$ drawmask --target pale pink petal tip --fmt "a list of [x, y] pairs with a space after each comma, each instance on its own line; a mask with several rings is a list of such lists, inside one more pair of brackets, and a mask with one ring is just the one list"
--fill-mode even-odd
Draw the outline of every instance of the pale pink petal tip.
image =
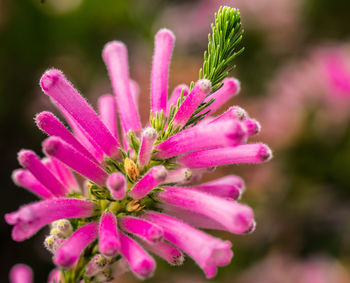
[[97, 184], [103, 186], [108, 176], [106, 172], [100, 167], [68, 144], [61, 139], [53, 136], [46, 139], [43, 143], [43, 150], [48, 156], [52, 156], [56, 158], [77, 172], [91, 180]]
[[46, 92], [50, 90], [55, 84], [59, 79], [64, 78], [64, 77], [63, 73], [59, 70], [55, 69], [48, 69], [43, 75], [40, 80], [40, 84], [44, 92]]
[[129, 196], [135, 199], [140, 199], [144, 197], [150, 192], [152, 191], [152, 189], [164, 182], [167, 176], [167, 171], [164, 166], [154, 166], [139, 180], [129, 192]]
[[211, 90], [211, 84], [210, 80], [204, 79], [199, 80], [197, 83], [196, 83], [201, 91], [204, 93], [209, 93]]
[[252, 136], [258, 134], [261, 130], [261, 126], [259, 122], [257, 120], [253, 119], [248, 119], [243, 122], [246, 128], [247, 128], [247, 132], [249, 136]]
[[73, 233], [71, 237], [65, 241], [63, 245], [59, 248], [54, 258], [54, 263], [58, 266], [71, 269], [77, 262], [81, 254], [85, 248], [97, 238], [98, 234], [98, 223], [94, 222], [89, 223], [83, 226]]
[[138, 158], [138, 163], [140, 167], [140, 169], [143, 169], [149, 162], [151, 158], [154, 143], [157, 137], [157, 132], [154, 128], [150, 127], [148, 127], [143, 131], [142, 135], [142, 139], [139, 153]]
[[85, 275], [90, 277], [95, 275], [101, 271], [106, 267], [108, 263], [108, 259], [102, 255], [100, 254], [96, 254], [89, 262], [86, 266], [85, 270]]
[[122, 228], [129, 233], [133, 234], [146, 241], [152, 244], [153, 243], [157, 243], [162, 240], [163, 236], [163, 230], [158, 226], [145, 220], [135, 217], [127, 216], [125, 216], [120, 218], [120, 223]]
[[127, 185], [126, 180], [124, 175], [118, 172], [113, 172], [115, 173], [110, 174], [107, 180], [106, 185], [110, 192], [112, 197], [117, 200], [121, 200], [124, 198], [126, 191], [126, 187]]
[[13, 171], [12, 176], [11, 176], [13, 181], [16, 185], [27, 189], [38, 196], [44, 199], [48, 198], [52, 198], [55, 196], [44, 186], [28, 171], [24, 169], [18, 169]]
[[115, 256], [120, 250], [120, 246], [121, 246], [119, 238], [119, 231], [117, 227], [117, 219], [113, 213], [111, 212], [106, 212], [104, 213], [103, 213], [100, 221], [99, 232], [99, 249], [102, 254], [109, 257]]
[[120, 233], [121, 249], [121, 253], [126, 260], [128, 261], [130, 269], [132, 270], [135, 275], [141, 279], [144, 279], [152, 276], [156, 266], [154, 259], [136, 242], [132, 239], [124, 234], [125, 233]]
[[103, 57], [105, 61], [110, 59], [108, 57], [111, 52], [120, 52], [125, 53], [127, 52], [127, 48], [125, 44], [119, 41], [112, 41], [105, 44], [105, 45], [102, 52]]
[[273, 155], [272, 151], [268, 146], [264, 144], [260, 144], [260, 149], [258, 151], [257, 156], [261, 161], [262, 162], [266, 162], [272, 159]]
[[33, 281], [33, 274], [32, 269], [28, 266], [24, 264], [17, 264], [11, 268], [9, 275], [10, 283], [32, 283]]

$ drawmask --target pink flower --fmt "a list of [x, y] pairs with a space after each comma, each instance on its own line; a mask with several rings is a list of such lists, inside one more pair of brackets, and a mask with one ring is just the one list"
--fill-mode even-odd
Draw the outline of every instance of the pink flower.
[[[103, 51], [103, 58], [109, 72], [115, 96], [105, 95], [98, 100], [98, 113], [93, 109], [64, 76], [62, 72], [54, 69], [46, 71], [40, 82], [43, 90], [62, 113], [73, 131], [68, 130], [52, 113], [42, 112], [35, 117], [38, 127], [50, 136], [43, 143], [43, 151], [46, 157], [41, 159], [31, 150], [20, 150], [18, 160], [25, 169], [18, 169], [13, 174], [14, 182], [39, 196], [43, 200], [25, 206], [5, 216], [7, 223], [14, 226], [12, 236], [15, 241], [22, 241], [32, 236], [46, 225], [50, 225], [50, 232], [45, 241], [45, 246], [53, 255], [53, 262], [60, 270], [54, 270], [50, 276], [49, 281], [68, 279], [78, 283], [85, 275], [98, 282], [106, 282], [130, 269], [140, 279], [151, 277], [157, 264], [148, 252], [156, 254], [172, 265], [180, 265], [184, 260], [183, 252], [192, 257], [210, 278], [216, 274], [217, 267], [229, 264], [233, 255], [230, 243], [214, 237], [196, 228], [220, 229], [239, 234], [251, 232], [255, 226], [252, 208], [237, 202], [244, 189], [243, 180], [233, 175], [195, 186], [188, 184], [216, 166], [240, 163], [260, 163], [271, 158], [271, 150], [264, 144], [246, 144], [248, 137], [259, 132], [260, 126], [256, 120], [250, 119], [244, 110], [236, 106], [216, 118], [201, 109], [196, 112], [202, 114], [204, 119], [194, 126], [187, 123], [199, 106], [215, 98], [209, 109], [213, 113], [231, 97], [239, 93], [239, 82], [232, 78], [225, 79], [223, 87], [211, 94], [211, 82], [206, 79], [198, 80], [191, 90], [183, 85], [177, 87], [168, 101], [168, 76], [170, 60], [174, 45], [174, 36], [169, 30], [163, 29], [156, 34], [151, 80], [151, 121], [143, 130], [137, 109], [137, 86], [129, 77], [126, 45], [116, 41], [107, 44]], [[121, 126], [119, 140], [116, 119], [117, 111]], [[81, 186], [75, 177], [76, 173], [85, 181]], [[71, 268], [80, 272], [68, 273]]]

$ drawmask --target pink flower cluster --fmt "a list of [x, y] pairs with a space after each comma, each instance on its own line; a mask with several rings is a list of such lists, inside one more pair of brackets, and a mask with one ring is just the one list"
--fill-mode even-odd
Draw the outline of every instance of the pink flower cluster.
[[[233, 255], [230, 242], [212, 236], [199, 229], [216, 229], [238, 234], [250, 233], [255, 227], [252, 208], [237, 202], [244, 189], [243, 181], [239, 177], [232, 175], [192, 187], [191, 182], [220, 165], [264, 162], [271, 158], [271, 150], [262, 143], [246, 144], [247, 138], [259, 132], [260, 126], [256, 120], [250, 119], [244, 110], [235, 105], [218, 117], [211, 116], [190, 127], [186, 124], [200, 104], [214, 98], [214, 103], [209, 106], [212, 113], [240, 91], [237, 79], [227, 78], [220, 89], [211, 94], [211, 82], [205, 79], [196, 82], [191, 90], [183, 85], [176, 88], [171, 96], [167, 99], [169, 65], [174, 45], [174, 35], [169, 30], [163, 29], [156, 34], [151, 81], [151, 112], [157, 121], [153, 128], [149, 123], [143, 130], [139, 119], [136, 89], [130, 79], [126, 46], [122, 43], [115, 41], [108, 43], [103, 50], [103, 58], [108, 69], [115, 97], [108, 94], [101, 97], [98, 102], [98, 114], [85, 100], [58, 69], [47, 70], [40, 80], [41, 87], [64, 116], [72, 132], [51, 112], [41, 112], [36, 117], [37, 126], [49, 136], [43, 143], [44, 158], [40, 158], [32, 150], [20, 150], [18, 160], [24, 169], [15, 170], [12, 177], [16, 184], [27, 189], [42, 199], [5, 215], [8, 224], [13, 225], [12, 238], [16, 241], [22, 241], [32, 236], [45, 226], [50, 224], [50, 232], [45, 241], [45, 246], [53, 255], [53, 262], [57, 267], [50, 276], [49, 282], [76, 282], [85, 276], [93, 278], [98, 282], [108, 281], [129, 269], [140, 279], [151, 277], [157, 264], [147, 251], [157, 255], [173, 265], [181, 265], [184, 259], [183, 252], [193, 258], [209, 278], [215, 275], [218, 267], [229, 264]], [[31, 282], [30, 272], [22, 265], [11, 272], [11, 282]], [[172, 133], [165, 137], [158, 121]], [[75, 173], [86, 179], [83, 184], [78, 183]], [[117, 112], [122, 129], [117, 129]], [[164, 113], [172, 113], [171, 117]]]

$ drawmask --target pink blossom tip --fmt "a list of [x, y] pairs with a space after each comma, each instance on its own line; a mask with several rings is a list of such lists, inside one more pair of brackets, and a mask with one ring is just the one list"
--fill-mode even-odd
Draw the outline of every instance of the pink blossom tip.
[[162, 29], [155, 35], [155, 43], [151, 79], [151, 109], [153, 113], [160, 112], [161, 110], [166, 111], [167, 107], [168, 76], [171, 57], [173, 51], [175, 39], [174, 34], [170, 30], [166, 29]]
[[64, 196], [68, 190], [54, 175], [43, 163], [39, 158], [33, 151], [29, 150], [21, 150], [18, 154], [18, 160], [20, 164], [24, 167], [43, 185], [53, 194], [56, 196]]
[[126, 193], [126, 189], [127, 183], [124, 175], [118, 172], [113, 172], [115, 173], [110, 174], [107, 180], [106, 185], [110, 192], [112, 197], [117, 200], [122, 200], [124, 197]]
[[136, 242], [125, 234], [121, 232], [120, 234], [121, 248], [121, 253], [124, 258], [128, 261], [130, 269], [135, 275], [141, 279], [144, 279], [152, 276], [153, 273], [156, 266], [154, 259]]
[[120, 224], [123, 229], [129, 233], [133, 234], [138, 237], [152, 244], [152, 243], [156, 243], [162, 240], [163, 236], [163, 230], [158, 226], [145, 220], [135, 217], [129, 216], [125, 216], [120, 218]]
[[129, 196], [135, 199], [140, 199], [144, 197], [154, 188], [164, 182], [167, 176], [167, 171], [164, 166], [154, 166], [139, 180], [129, 192]]
[[102, 168], [75, 149], [66, 143], [61, 139], [57, 137], [48, 137], [43, 143], [43, 149], [46, 155], [54, 157], [71, 168], [82, 175], [86, 177], [97, 184], [103, 186], [108, 176], [108, 175]]
[[252, 136], [258, 134], [261, 130], [261, 126], [259, 122], [257, 120], [253, 119], [247, 119], [243, 122], [246, 128], [247, 128], [247, 132], [249, 136]]
[[142, 169], [146, 166], [147, 166], [151, 158], [152, 153], [154, 144], [157, 138], [157, 132], [154, 128], [150, 127], [148, 127], [143, 131], [142, 136], [141, 144], [138, 156], [138, 162], [140, 169]]
[[259, 163], [269, 161], [272, 157], [272, 152], [270, 148], [266, 145], [261, 143], [255, 144], [246, 144], [240, 145], [233, 147], [226, 147], [206, 150], [188, 153], [177, 159], [177, 162], [181, 163], [184, 166], [191, 168], [202, 168], [215, 166], [222, 165], [234, 164], [239, 163]]
[[99, 249], [102, 254], [106, 256], [111, 257], [115, 256], [120, 250], [120, 246], [121, 246], [119, 238], [119, 232], [117, 226], [117, 219], [113, 213], [111, 212], [107, 212], [103, 213], [100, 220], [99, 233]]
[[14, 183], [18, 186], [28, 189], [31, 192], [44, 199], [52, 198], [55, 196], [44, 186], [28, 171], [24, 169], [18, 169], [13, 171], [12, 175], [12, 179]]
[[66, 240], [56, 253], [54, 259], [54, 263], [58, 266], [71, 269], [77, 262], [81, 254], [85, 248], [97, 238], [98, 234], [98, 223], [94, 222], [90, 222], [92, 223], [87, 224], [76, 230], [70, 238]]
[[210, 92], [211, 90], [211, 83], [210, 81], [206, 79], [202, 79], [202, 80], [197, 81], [193, 89], [192, 90], [185, 99], [183, 103], [181, 105], [175, 115], [173, 119], [173, 125], [176, 127], [181, 126], [179, 127], [183, 127], [186, 123], [192, 114], [195, 110]]
[[10, 283], [32, 283], [33, 281], [33, 274], [32, 269], [28, 266], [24, 264], [17, 264], [13, 266], [10, 271], [9, 276]]

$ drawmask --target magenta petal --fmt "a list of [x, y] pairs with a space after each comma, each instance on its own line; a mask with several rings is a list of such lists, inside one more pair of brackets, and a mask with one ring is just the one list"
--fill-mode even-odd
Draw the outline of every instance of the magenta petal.
[[65, 110], [91, 137], [99, 145], [106, 155], [110, 156], [114, 156], [119, 153], [117, 149], [120, 145], [100, 119], [94, 110], [69, 82], [65, 78], [61, 71], [52, 69], [45, 72], [40, 81], [43, 91], [47, 94]]
[[268, 146], [264, 144], [258, 143], [256, 144], [246, 144], [240, 145], [233, 147], [228, 147], [206, 150], [189, 153], [177, 159], [177, 162], [187, 167], [192, 168], [198, 168], [211, 167], [221, 165], [225, 165], [239, 163], [259, 163], [267, 161], [272, 158], [272, 153]]
[[216, 221], [228, 229], [227, 230], [233, 233], [240, 233], [238, 234], [246, 233], [250, 230], [254, 222], [252, 209], [247, 206], [243, 205], [231, 200], [228, 200], [201, 192], [183, 188], [174, 188], [168, 187], [166, 190], [158, 193], [158, 198], [165, 203], [183, 208], [184, 209], [202, 214]]
[[59, 138], [57, 137], [48, 137], [43, 143], [43, 148], [46, 155], [54, 157], [59, 160], [77, 172], [81, 174], [94, 182], [99, 185], [104, 186], [106, 180], [109, 175], [104, 171], [101, 168], [72, 147]]
[[156, 266], [154, 259], [137, 243], [132, 239], [124, 234], [125, 233], [120, 232], [121, 249], [121, 253], [124, 258], [128, 261], [130, 269], [132, 270], [135, 275], [141, 279], [149, 278], [153, 273]]
[[127, 50], [124, 44], [117, 41], [113, 41], [106, 44], [103, 50], [103, 58], [106, 64], [109, 73], [117, 103], [118, 108], [118, 112], [120, 116], [121, 123], [125, 134], [130, 130], [135, 131], [140, 130], [141, 126], [137, 109], [133, 99], [131, 99], [130, 81]]
[[145, 166], [148, 165], [149, 161], [150, 161], [154, 143], [157, 138], [157, 132], [154, 128], [150, 127], [149, 127], [144, 130], [142, 134], [142, 138], [138, 157], [138, 163], [141, 169]]
[[177, 266], [182, 264], [184, 261], [184, 256], [182, 252], [167, 242], [162, 241], [155, 244], [150, 244], [146, 242], [143, 242], [142, 245], [148, 250], [157, 255], [165, 260], [171, 265]]
[[[248, 115], [246, 111], [240, 107], [238, 106], [232, 106], [225, 112], [219, 116], [208, 122], [211, 123], [212, 123], [220, 121], [230, 120], [235, 119], [241, 121], [243, 121], [247, 119], [248, 117]], [[207, 118], [203, 120], [206, 121], [204, 120], [209, 119]]]
[[38, 127], [49, 135], [51, 136], [55, 136], [59, 137], [67, 143], [95, 162], [95, 159], [90, 153], [73, 135], [61, 122], [61, 121], [50, 112], [45, 111], [36, 115], [35, 120]]
[[85, 248], [97, 238], [98, 234], [98, 223], [94, 222], [85, 225], [80, 228], [71, 235], [63, 244], [58, 250], [55, 255], [54, 259], [54, 263], [58, 266], [71, 269], [77, 262], [81, 254]]
[[41, 198], [45, 199], [49, 199], [54, 197], [54, 195], [44, 186], [28, 171], [24, 169], [18, 169], [12, 172], [12, 179], [16, 185], [27, 189]]
[[167, 159], [183, 153], [219, 147], [232, 146], [242, 143], [246, 135], [246, 129], [239, 121], [235, 120], [227, 121], [206, 124], [200, 124], [191, 128], [181, 131], [156, 146], [157, 151], [157, 157], [163, 159]]
[[154, 166], [139, 180], [129, 192], [129, 196], [135, 199], [140, 199], [146, 196], [152, 189], [161, 184], [165, 180], [167, 175], [167, 171], [164, 166]]
[[24, 264], [17, 264], [11, 268], [9, 276], [10, 283], [32, 283], [33, 281], [33, 274], [32, 269], [28, 266]]
[[106, 256], [111, 257], [115, 256], [119, 251], [120, 249], [120, 245], [119, 234], [117, 226], [117, 220], [115, 216], [112, 212], [106, 212], [102, 214], [100, 222], [99, 233], [99, 248], [100, 252]]
[[207, 98], [206, 97], [205, 102], [207, 102], [211, 99], [215, 99], [213, 103], [211, 104], [209, 108], [212, 114], [214, 112], [218, 109], [223, 105], [232, 97], [238, 94], [240, 90], [240, 83], [237, 79], [233, 78], [227, 78], [223, 80], [223, 86], [219, 89], [213, 93]]
[[164, 235], [165, 239], [172, 243], [194, 259], [204, 271], [208, 278], [214, 277], [217, 271], [217, 266], [223, 266], [229, 264], [233, 255], [232, 251], [230, 249], [232, 244], [228, 241], [223, 241], [217, 238], [211, 236], [201, 231], [196, 229], [185, 223], [176, 219], [161, 213], [150, 211], [142, 214], [142, 218], [146, 219], [162, 227], [164, 231]]
[[111, 95], [107, 94], [102, 96], [98, 99], [98, 104], [99, 114], [102, 121], [110, 131], [116, 139], [118, 139], [117, 130], [117, 120], [116, 105], [115, 98]]
[[56, 196], [64, 196], [68, 190], [53, 174], [42, 162], [39, 158], [33, 151], [29, 150], [21, 150], [18, 154], [18, 159], [20, 164], [31, 172], [34, 177], [41, 183], [52, 193]]
[[140, 90], [139, 86], [137, 82], [133, 80], [130, 80], [130, 89], [132, 96], [133, 101], [135, 105], [136, 109], [138, 109], [138, 104], [140, 92]]
[[165, 113], [167, 106], [168, 75], [171, 57], [173, 50], [174, 46], [175, 38], [174, 34], [169, 30], [165, 29], [161, 29], [155, 36], [155, 43], [153, 59], [151, 79], [151, 109], [153, 113], [160, 112], [162, 109]]
[[124, 216], [120, 218], [120, 222], [121, 228], [125, 230], [127, 232], [133, 234], [150, 243], [156, 243], [160, 241], [162, 239], [163, 235], [163, 230], [158, 226], [145, 220], [136, 217], [128, 216]]
[[81, 218], [90, 217], [95, 214], [95, 203], [90, 201], [70, 198], [60, 198], [58, 199], [53, 199], [41, 201], [24, 206], [12, 213], [5, 214], [5, 219], [8, 224], [15, 225], [12, 232], [12, 238], [16, 241], [22, 241], [34, 235], [38, 230], [56, 220], [67, 218]]
[[176, 87], [172, 93], [168, 101], [167, 106], [166, 114], [168, 114], [170, 110], [170, 107], [172, 104], [174, 108], [177, 104], [177, 102], [181, 95], [182, 92], [183, 94], [184, 99], [188, 94], [189, 93], [189, 89], [187, 85], [181, 84]]
[[183, 127], [186, 123], [192, 114], [195, 110], [210, 92], [211, 90], [211, 84], [209, 80], [204, 79], [197, 81], [197, 82], [194, 87], [190, 93], [185, 99], [176, 113], [173, 119], [173, 123], [174, 127], [179, 127], [177, 126]]
[[244, 190], [244, 183], [242, 179], [240, 177], [232, 175], [229, 175], [212, 181], [189, 187], [187, 188], [191, 189], [211, 194], [222, 197], [226, 197], [235, 199], [239, 199]]
[[110, 174], [107, 180], [106, 185], [111, 194], [112, 197], [116, 200], [122, 200], [125, 196], [126, 192], [127, 182], [125, 176], [121, 173], [117, 172], [113, 172], [115, 173]]
[[50, 171], [55, 174], [55, 175], [69, 190], [69, 192], [80, 192], [80, 188], [78, 183], [76, 179], [70, 169], [66, 167], [63, 163], [56, 159], [47, 157], [42, 160], [45, 165], [46, 166], [47, 166]]

